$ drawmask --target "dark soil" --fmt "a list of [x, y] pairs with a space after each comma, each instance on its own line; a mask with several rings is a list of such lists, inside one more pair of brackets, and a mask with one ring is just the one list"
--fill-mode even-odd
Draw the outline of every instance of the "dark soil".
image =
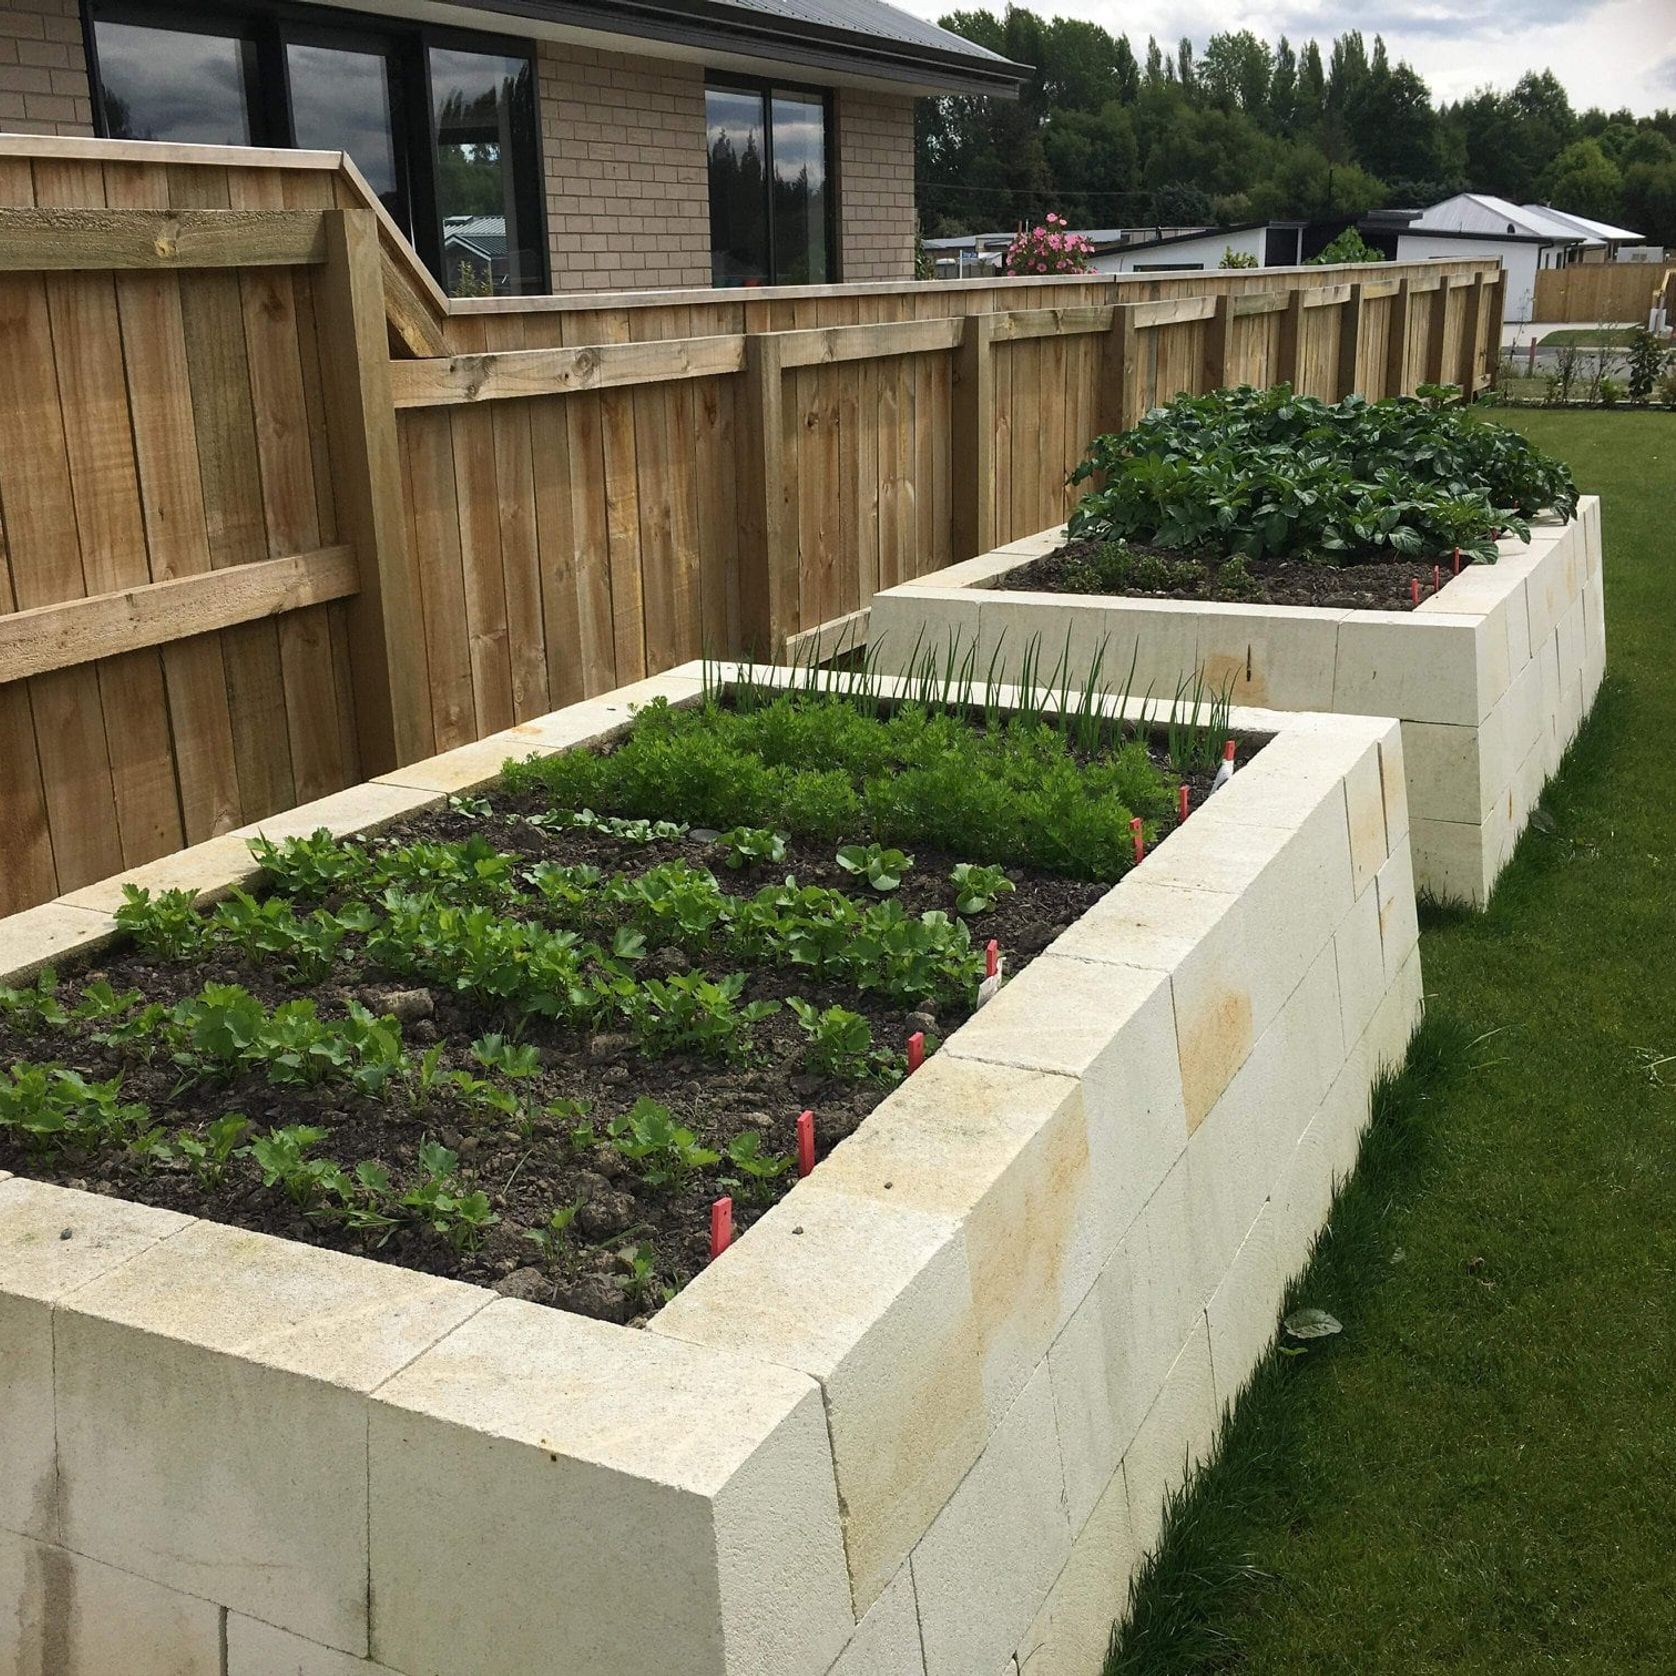
[[[1301, 560], [1247, 561], [1247, 567], [1256, 587], [1246, 592], [1225, 591], [1217, 585], [1217, 560], [1200, 562], [1204, 582], [1193, 588], [1148, 589], [1131, 585], [1113, 591], [1123, 596], [1400, 611], [1414, 610], [1413, 582], [1419, 580], [1422, 602], [1434, 593], [1434, 567], [1429, 563], [1378, 561], [1330, 564]], [[994, 586], [1049, 592], [1090, 592], [1077, 584], [1075, 572], [1099, 552], [1102, 543], [1078, 539], [999, 578]], [[1183, 554], [1131, 542], [1130, 551], [1137, 554], [1156, 553], [1176, 564], [1198, 562]], [[1441, 579], [1445, 586], [1451, 578], [1451, 566], [1443, 565]]]
[[[460, 1253], [426, 1227], [403, 1227], [382, 1241], [310, 1217], [262, 1180], [252, 1159], [235, 1159], [221, 1184], [206, 1186], [180, 1162], [144, 1162], [123, 1152], [34, 1151], [0, 1128], [0, 1168], [455, 1277], [602, 1319], [636, 1321], [706, 1265], [711, 1200], [731, 1192], [739, 1231], [793, 1185], [795, 1170], [760, 1188], [733, 1179], [725, 1159], [675, 1191], [655, 1191], [606, 1143], [579, 1149], [570, 1138], [571, 1121], [539, 1116], [526, 1136], [504, 1120], [473, 1117], [451, 1091], [420, 1106], [411, 1087], [398, 1084], [380, 1098], [361, 1098], [342, 1086], [276, 1089], [259, 1073], [182, 1088], [173, 1065], [147, 1065], [88, 1039], [86, 1024], [47, 1028], [0, 1016], [0, 1067], [21, 1060], [60, 1063], [97, 1080], [123, 1074], [122, 1099], [145, 1102], [169, 1133], [239, 1111], [260, 1130], [306, 1123], [329, 1131], [316, 1154], [344, 1165], [381, 1159], [399, 1182], [410, 1174], [419, 1142], [432, 1138], [460, 1154], [464, 1186], [484, 1190], [501, 1219], [478, 1250]], [[814, 1108], [819, 1156], [853, 1131], [894, 1084], [818, 1077], [804, 1067], [805, 1036], [788, 1008], [755, 1027], [755, 1061], [742, 1067], [688, 1056], [650, 1057], [625, 1032], [582, 1035], [532, 1017], [522, 1037], [541, 1049], [535, 1108], [566, 1098], [587, 1100], [598, 1130], [644, 1095], [661, 1102], [706, 1145], [722, 1151], [733, 1137], [755, 1129], [766, 1153], [794, 1154], [797, 1112]], [[375, 969], [351, 938], [327, 982], [305, 990], [222, 944], [207, 959], [168, 965], [123, 944], [60, 976], [60, 998], [72, 1007], [83, 986], [100, 978], [152, 1001], [174, 1003], [211, 981], [241, 984], [268, 1006], [310, 993], [324, 1017], [341, 1017], [351, 999], [400, 1018], [404, 1044], [415, 1054], [440, 1041], [443, 1067], [480, 1071], [466, 1051], [475, 1037], [508, 1027], [506, 1018], [447, 989], [413, 989]], [[384, 830], [378, 841], [481, 838], [526, 857], [636, 874], [670, 859], [708, 866], [734, 894], [750, 894], [788, 874], [872, 901], [872, 893], [834, 863], [834, 845], [789, 841], [785, 862], [731, 872], [719, 847], [699, 834], [639, 846], [586, 830], [542, 830], [516, 818], [541, 806], [498, 797], [488, 817], [436, 810]], [[976, 943], [998, 938], [1011, 977], [1103, 895], [1108, 886], [1007, 869], [1017, 888], [969, 921]], [[913, 1010], [894, 999], [817, 981], [801, 968], [751, 967], [743, 1001], [801, 996], [822, 1007], [839, 1004], [867, 1018], [875, 1045], [901, 1052], [911, 1031], [924, 1030], [929, 1048], [969, 1016], [967, 1004]], [[897, 894], [908, 912], [954, 908], [950, 857], [921, 849]], [[565, 1257], [549, 1264], [526, 1234], [575, 1201], [582, 1200]], [[700, 965], [675, 946], [651, 947], [636, 971], [660, 977]], [[636, 1290], [628, 1256], [644, 1241], [655, 1251], [655, 1287]], [[1190, 776], [1195, 806], [1209, 782]], [[539, 912], [529, 902], [500, 912]]]

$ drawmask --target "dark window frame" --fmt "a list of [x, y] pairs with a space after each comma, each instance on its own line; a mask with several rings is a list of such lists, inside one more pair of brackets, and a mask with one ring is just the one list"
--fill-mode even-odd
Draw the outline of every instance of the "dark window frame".
[[[837, 107], [833, 87], [778, 78], [764, 78], [706, 69], [702, 80], [706, 96], [711, 88], [755, 93], [764, 100], [764, 165], [765, 219], [769, 276], [764, 283], [769, 286], [794, 283], [781, 280], [777, 272], [773, 193], [774, 167], [772, 104], [776, 93], [819, 99], [823, 112], [826, 205], [823, 215], [828, 266], [825, 277], [807, 284], [840, 284], [842, 277], [842, 253], [839, 235], [841, 191]], [[709, 167], [709, 142], [707, 133], [705, 145], [706, 175]]]
[[551, 253], [547, 226], [537, 45], [521, 36], [458, 29], [289, 0], [218, 0], [214, 7], [171, 0], [82, 0], [82, 24], [96, 135], [108, 137], [95, 25], [102, 21], [248, 40], [254, 44], [257, 70], [247, 91], [252, 146], [297, 149], [286, 48], [290, 44], [379, 53], [390, 63], [389, 94], [398, 191], [407, 213], [407, 233], [425, 264], [444, 285], [443, 232], [437, 188], [437, 140], [431, 72], [432, 48], [522, 58], [528, 61], [533, 109], [528, 169], [515, 173], [518, 222], [530, 228], [537, 268], [529, 294], [545, 294], [551, 287]]

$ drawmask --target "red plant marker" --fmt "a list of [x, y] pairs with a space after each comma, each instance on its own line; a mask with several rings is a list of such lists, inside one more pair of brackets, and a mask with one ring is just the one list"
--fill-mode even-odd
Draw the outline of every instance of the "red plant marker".
[[1411, 599], [1413, 604], [1417, 606], [1420, 602], [1420, 581], [1417, 576], [1411, 579]]
[[907, 1058], [909, 1075], [918, 1070], [924, 1062], [924, 1033], [918, 1030], [907, 1038]]
[[1441, 587], [1441, 567], [1434, 564], [1434, 594], [1440, 591]]
[[999, 973], [999, 948], [998, 939], [992, 938], [987, 943], [985, 953], [985, 973], [987, 978], [994, 978]]
[[1190, 791], [1187, 783], [1182, 783], [1178, 789], [1178, 818], [1180, 822], [1185, 822], [1189, 814]]
[[811, 1174], [815, 1164], [814, 1112], [807, 1108], [800, 1113], [796, 1123], [798, 1171], [800, 1177], [806, 1177]]
[[1458, 546], [1453, 549], [1453, 570], [1455, 575], [1459, 576], [1461, 568], [1461, 551]]
[[1144, 859], [1145, 851], [1145, 842], [1142, 818], [1137, 816], [1130, 821], [1134, 847], [1134, 858], [1137, 865]]
[[719, 1257], [731, 1243], [733, 1235], [732, 1213], [733, 1207], [731, 1196], [723, 1196], [714, 1201], [711, 1208], [711, 1228], [710, 1251], [712, 1261]]

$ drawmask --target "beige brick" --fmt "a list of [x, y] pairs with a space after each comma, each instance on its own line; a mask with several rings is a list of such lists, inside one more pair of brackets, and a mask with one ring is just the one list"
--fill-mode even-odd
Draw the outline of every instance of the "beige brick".
[[1161, 1388], [1123, 1459], [1133, 1537], [1142, 1552], [1152, 1549], [1161, 1533], [1166, 1494], [1182, 1486], [1184, 1473], [1210, 1459], [1219, 1422], [1207, 1327], [1200, 1315], [1180, 1349]]
[[115, 924], [107, 914], [58, 902], [48, 902], [0, 920], [0, 982], [15, 984], [35, 975], [42, 967], [57, 964], [75, 955], [89, 953], [111, 942], [116, 935]]
[[1227, 1271], [1205, 1307], [1216, 1402], [1224, 1409], [1233, 1405], [1274, 1336], [1286, 1277], [1279, 1266], [1275, 1242], [1275, 1211], [1266, 1199]]
[[388, 1668], [309, 1641], [237, 1613], [229, 1613], [227, 1624], [227, 1656], [224, 1676], [399, 1676]]
[[[1506, 684], [1505, 639], [1501, 663], [1486, 670], [1479, 649], [1488, 637], [1480, 619], [1439, 615], [1423, 619], [1419, 613], [1363, 611], [1349, 613], [1340, 627], [1333, 710], [1422, 721], [1475, 724], [1485, 716]], [[1499, 667], [1500, 687], [1493, 677]]]
[[858, 1611], [870, 1611], [932, 1519], [977, 1458], [990, 1428], [983, 1398], [981, 1324], [975, 1313], [964, 1244], [952, 1220], [891, 1202], [892, 1193], [861, 1197], [834, 1190], [848, 1141], [818, 1171], [751, 1227], [726, 1257], [702, 1273], [656, 1316], [650, 1331], [795, 1369], [820, 1381], [830, 1427], [853, 1596]]
[[203, 899], [224, 895], [235, 885], [252, 878], [261, 870], [252, 856], [247, 839], [227, 833], [70, 893], [61, 899], [65, 904], [108, 913], [123, 905], [125, 886], [132, 885], [159, 894], [170, 889], [192, 889]]
[[1234, 702], [1285, 710], [1331, 710], [1340, 622], [1347, 612], [1306, 607], [1289, 608], [1282, 613], [1269, 608], [1204, 602], [1191, 613], [1197, 630], [1196, 661], [1210, 686], [1219, 691], [1230, 684]]
[[370, 781], [287, 811], [275, 813], [236, 829], [231, 836], [240, 838], [260, 835], [276, 841], [295, 836], [308, 836], [322, 828], [340, 836], [369, 832], [406, 816], [434, 806], [443, 801], [439, 793]]
[[351, 1653], [367, 1652], [366, 1394], [484, 1304], [491, 1294], [418, 1273], [210, 1223], [195, 1223], [76, 1292], [59, 1306], [55, 1328], [55, 1372], [63, 1542], [76, 1550]]
[[220, 1610], [209, 1601], [171, 1590], [72, 1552], [0, 1530], [0, 1671], [16, 1676], [222, 1676]]
[[79, 1289], [186, 1227], [189, 1219], [176, 1213], [9, 1176], [0, 1183], [0, 1417], [0, 1526], [51, 1542], [59, 1537], [53, 1362], [53, 1308]]
[[1001, 1667], [1022, 1639], [1071, 1551], [1049, 1372], [1044, 1364], [1025, 1385], [980, 1459], [914, 1551], [912, 1561], [927, 1676], [960, 1676]]
[[911, 1565], [905, 1562], [857, 1626], [855, 1634], [832, 1668], [828, 1676], [924, 1676], [918, 1614]]
[[[1405, 845], [1390, 857], [1376, 880], [1380, 937], [1386, 985], [1394, 983], [1418, 942], [1417, 904], [1410, 849]], [[1346, 1029], [1346, 1042], [1354, 1041], [1357, 1035]]]
[[818, 1386], [802, 1375], [651, 1333], [636, 1333], [529, 1304], [501, 1299], [408, 1366], [378, 1392], [370, 1409], [372, 1656], [401, 1670], [444, 1669], [452, 1676], [518, 1676], [563, 1666], [641, 1676], [673, 1670], [705, 1676], [823, 1676], [853, 1630], [831, 1457]]
[[[1387, 978], [1379, 892], [1376, 881], [1364, 890], [1334, 935], [1343, 1040], [1352, 1043], [1359, 1039], [1372, 1017], [1385, 990]], [[1399, 855], [1386, 863], [1386, 868], [1396, 868], [1400, 862], [1406, 863], [1408, 852], [1405, 844]], [[1410, 919], [1412, 915], [1412, 880], [1405, 865], [1401, 871], [1410, 878]]]

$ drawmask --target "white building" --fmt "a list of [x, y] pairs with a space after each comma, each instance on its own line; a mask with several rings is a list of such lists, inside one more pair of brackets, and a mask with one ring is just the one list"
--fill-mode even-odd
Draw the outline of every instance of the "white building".
[[1573, 227], [1586, 241], [1583, 261], [1619, 261], [1626, 246], [1641, 246], [1642, 235], [1633, 231], [1546, 206], [1525, 205], [1525, 211], [1535, 210], [1548, 220]]
[[1220, 268], [1227, 252], [1253, 258], [1258, 267], [1296, 266], [1301, 262], [1306, 221], [1299, 220], [1249, 224], [1227, 228], [1174, 232], [1111, 245], [1096, 244], [1092, 262], [1097, 271], [1110, 274], [1126, 273], [1207, 271]]

